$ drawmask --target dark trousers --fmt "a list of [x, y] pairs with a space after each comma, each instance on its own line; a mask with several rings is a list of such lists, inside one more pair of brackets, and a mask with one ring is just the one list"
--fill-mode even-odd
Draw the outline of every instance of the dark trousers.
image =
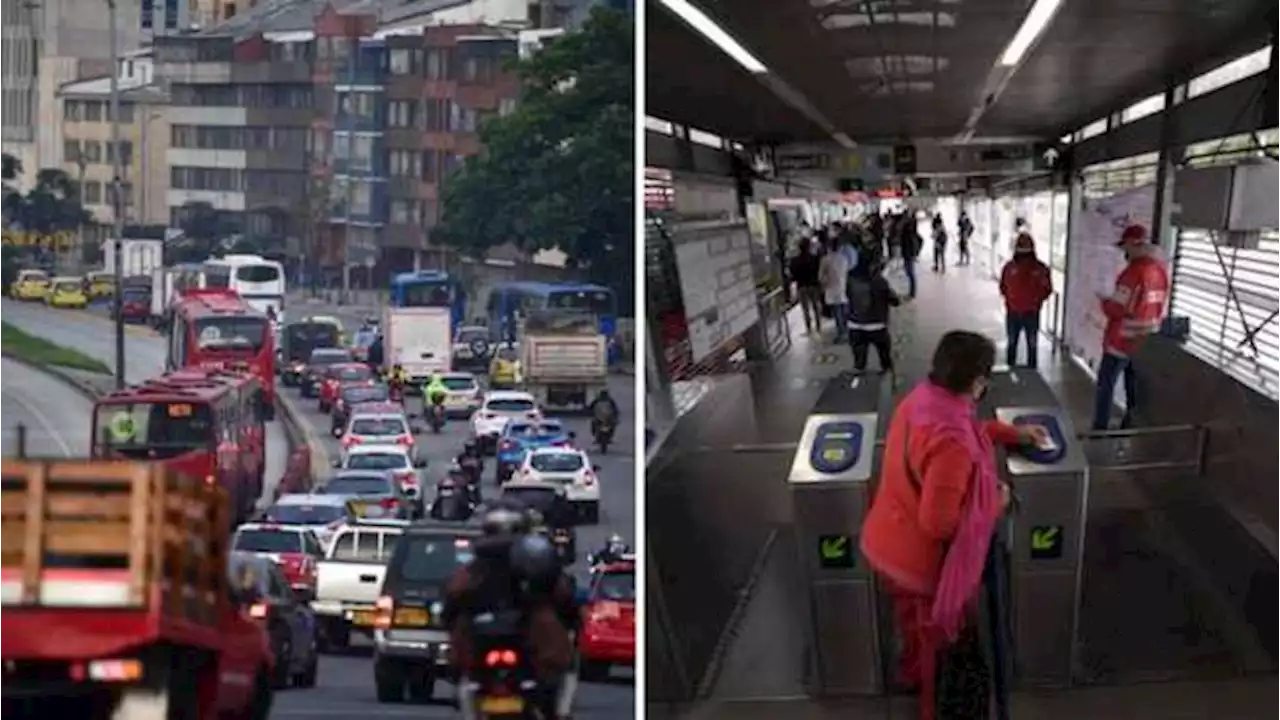
[[933, 270], [936, 272], [945, 272], [946, 262], [945, 264], [946, 244], [935, 243], [933, 250]]
[[968, 239], [961, 239], [958, 246], [959, 258], [958, 265], [967, 265], [971, 263], [971, 258]]
[[889, 333], [887, 329], [871, 330], [863, 330], [850, 328], [850, 343], [853, 355], [855, 371], [862, 372], [866, 368], [868, 357], [868, 347], [874, 346], [880, 366], [882, 372], [890, 372], [893, 368], [891, 356], [891, 342]]
[[1038, 363], [1039, 312], [1025, 313], [1016, 313], [1008, 312], [1006, 316], [1007, 345], [1006, 352], [1006, 364], [1012, 367], [1016, 365], [1019, 337], [1025, 337], [1027, 346], [1027, 366], [1034, 369]]
[[1116, 382], [1122, 374], [1125, 394], [1125, 409], [1121, 423], [1122, 429], [1131, 427], [1133, 414], [1138, 402], [1134, 367], [1131, 358], [1104, 352], [1097, 371], [1097, 383], [1093, 424], [1092, 430], [1108, 430]]
[[908, 294], [910, 298], [915, 298], [917, 293], [917, 281], [915, 271], [916, 258], [903, 256], [903, 262], [904, 272], [908, 282]]

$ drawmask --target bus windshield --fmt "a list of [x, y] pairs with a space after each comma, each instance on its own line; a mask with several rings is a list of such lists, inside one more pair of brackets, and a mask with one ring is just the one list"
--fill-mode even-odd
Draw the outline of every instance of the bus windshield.
[[581, 310], [597, 315], [611, 315], [615, 314], [613, 297], [611, 292], [604, 290], [558, 290], [548, 293], [547, 307], [553, 309], [566, 309]]
[[221, 316], [196, 319], [194, 330], [197, 346], [201, 349], [229, 349], [249, 347], [256, 351], [261, 349], [265, 344], [268, 330], [268, 321], [265, 317], [251, 316]]
[[402, 285], [403, 301], [403, 307], [450, 307], [455, 299], [453, 291], [449, 283], [444, 281], [437, 282], [424, 282], [406, 283]]
[[212, 416], [208, 404], [185, 402], [147, 402], [100, 405], [95, 413], [93, 436], [100, 447], [130, 458], [139, 459], [167, 459], [193, 450], [208, 448], [215, 438]]
[[237, 282], [249, 283], [271, 283], [280, 280], [280, 272], [278, 268], [273, 265], [247, 265], [236, 268], [235, 273], [235, 278]]

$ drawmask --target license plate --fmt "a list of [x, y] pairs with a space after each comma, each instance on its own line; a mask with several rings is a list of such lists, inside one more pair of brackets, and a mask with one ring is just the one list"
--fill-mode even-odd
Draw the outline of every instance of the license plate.
[[353, 625], [364, 627], [371, 627], [374, 623], [375, 615], [375, 611], [371, 610], [359, 610], [352, 613], [351, 621]]
[[403, 608], [395, 611], [394, 622], [394, 626], [402, 626], [419, 627], [427, 625], [429, 616], [426, 610], [421, 608]]
[[524, 702], [521, 697], [513, 696], [506, 697], [485, 697], [480, 700], [479, 705], [480, 711], [484, 713], [497, 714], [511, 714], [524, 712]]

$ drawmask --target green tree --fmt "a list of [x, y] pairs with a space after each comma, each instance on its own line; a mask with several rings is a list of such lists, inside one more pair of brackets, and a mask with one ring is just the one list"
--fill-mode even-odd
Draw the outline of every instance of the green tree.
[[442, 188], [442, 220], [432, 239], [468, 253], [480, 254], [510, 241], [526, 252], [558, 247], [567, 254], [572, 265], [594, 281], [614, 288], [626, 314], [630, 314], [634, 286], [633, 153], [634, 131], [634, 26], [629, 14], [598, 6], [580, 30], [563, 35], [515, 67], [522, 82], [521, 98], [513, 113], [487, 121], [480, 132], [483, 149], [447, 179]]
[[191, 201], [183, 205], [183, 221], [179, 224], [184, 236], [166, 245], [166, 264], [205, 261], [218, 246], [218, 242], [226, 235], [224, 223], [220, 214], [210, 203], [199, 201]]
[[77, 184], [64, 170], [47, 168], [38, 172], [34, 186], [23, 197], [13, 192], [6, 196], [6, 210], [11, 222], [25, 229], [43, 234], [77, 230], [81, 225], [92, 222], [92, 216], [82, 205]]

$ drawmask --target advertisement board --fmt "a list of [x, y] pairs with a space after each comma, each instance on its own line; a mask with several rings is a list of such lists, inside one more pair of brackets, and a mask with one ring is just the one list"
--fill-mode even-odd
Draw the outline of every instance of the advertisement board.
[[1149, 184], [1102, 198], [1081, 198], [1073, 216], [1070, 240], [1068, 244], [1067, 301], [1065, 320], [1065, 338], [1071, 354], [1095, 371], [1102, 354], [1102, 341], [1105, 318], [1101, 311], [1099, 296], [1111, 296], [1117, 276], [1125, 264], [1123, 254], [1115, 246], [1125, 226], [1131, 223], [1140, 223], [1149, 228], [1154, 213], [1155, 185]]

